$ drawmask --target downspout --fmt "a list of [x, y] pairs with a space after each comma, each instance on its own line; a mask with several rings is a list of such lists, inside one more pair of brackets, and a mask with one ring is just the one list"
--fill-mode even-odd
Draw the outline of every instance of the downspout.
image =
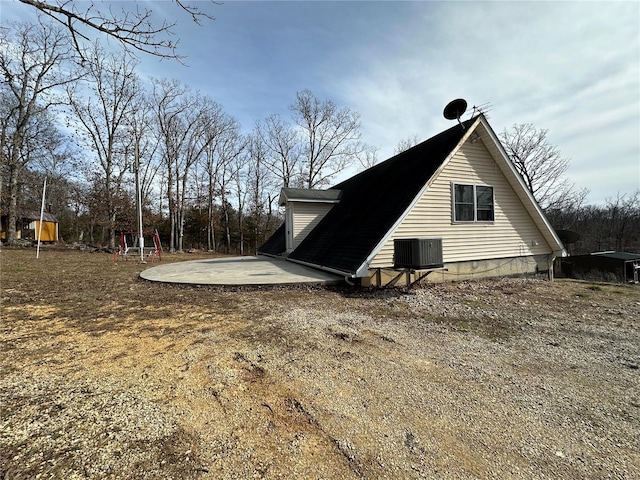
[[567, 253], [565, 249], [561, 249], [563, 250], [554, 251], [549, 255], [550, 259], [550, 267], [548, 271], [548, 280], [552, 282], [554, 281], [554, 271], [555, 261], [558, 256], [562, 257], [566, 257]]

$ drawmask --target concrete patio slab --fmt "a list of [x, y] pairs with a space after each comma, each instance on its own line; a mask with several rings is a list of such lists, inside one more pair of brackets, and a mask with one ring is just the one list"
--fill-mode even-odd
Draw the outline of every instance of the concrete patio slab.
[[206, 285], [233, 286], [245, 285], [314, 284], [340, 283], [344, 279], [337, 275], [296, 264], [280, 258], [247, 256], [239, 257], [192, 260], [159, 265], [145, 270], [140, 273], [141, 278], [151, 281], [170, 283]]

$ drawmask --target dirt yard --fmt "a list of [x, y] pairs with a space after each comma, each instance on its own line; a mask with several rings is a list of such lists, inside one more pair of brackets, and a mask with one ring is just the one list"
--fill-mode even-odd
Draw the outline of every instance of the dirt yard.
[[[0, 479], [90, 478], [147, 479], [320, 479], [587, 478], [640, 479], [640, 286], [515, 279], [426, 286], [409, 291], [302, 288], [235, 290], [153, 284], [138, 279], [138, 272], [153, 265], [130, 261], [113, 264], [108, 254], [43, 249], [37, 261], [34, 250], [1, 249]], [[164, 257], [163, 262], [195, 258], [185, 254]]]

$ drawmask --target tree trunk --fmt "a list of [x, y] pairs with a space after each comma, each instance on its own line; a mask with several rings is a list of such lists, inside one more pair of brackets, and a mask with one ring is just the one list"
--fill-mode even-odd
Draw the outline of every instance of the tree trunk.
[[214, 206], [213, 201], [211, 197], [209, 197], [208, 202], [207, 230], [207, 247], [209, 251], [216, 251], [215, 238], [214, 212]]
[[239, 213], [238, 218], [239, 226], [238, 224], [239, 230], [239, 251], [240, 255], [244, 255], [244, 237], [243, 228], [242, 213]]
[[7, 223], [7, 234], [6, 243], [10, 245], [16, 242], [16, 227], [18, 216], [17, 208], [18, 188], [19, 190], [18, 183], [19, 169], [15, 163], [10, 166], [9, 191], [10, 196]]
[[173, 202], [170, 198], [169, 202], [170, 206], [170, 215], [169, 213], [170, 221], [170, 236], [169, 249], [171, 253], [175, 252], [176, 238], [175, 234], [176, 228], [175, 230], [176, 224], [176, 217], [175, 206], [173, 206]]
[[225, 228], [226, 240], [226, 253], [229, 254], [231, 253], [231, 243], [230, 226], [230, 222], [229, 218], [228, 209], [225, 198], [223, 196], [222, 200], [224, 217]]
[[169, 250], [171, 253], [175, 252], [175, 202], [173, 198], [172, 177], [171, 167], [167, 170], [169, 170], [167, 185], [167, 195], [169, 212], [170, 228]]
[[177, 243], [176, 247], [178, 252], [182, 252], [184, 247], [183, 248], [184, 228], [184, 208], [180, 208], [177, 214]]

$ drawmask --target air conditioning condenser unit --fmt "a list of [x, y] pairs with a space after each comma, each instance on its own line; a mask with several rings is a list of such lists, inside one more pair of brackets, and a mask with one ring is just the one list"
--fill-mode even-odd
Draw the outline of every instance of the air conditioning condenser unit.
[[409, 239], [394, 239], [394, 268], [409, 268], [418, 270], [423, 269], [443, 267], [442, 244], [442, 238], [411, 238]]

